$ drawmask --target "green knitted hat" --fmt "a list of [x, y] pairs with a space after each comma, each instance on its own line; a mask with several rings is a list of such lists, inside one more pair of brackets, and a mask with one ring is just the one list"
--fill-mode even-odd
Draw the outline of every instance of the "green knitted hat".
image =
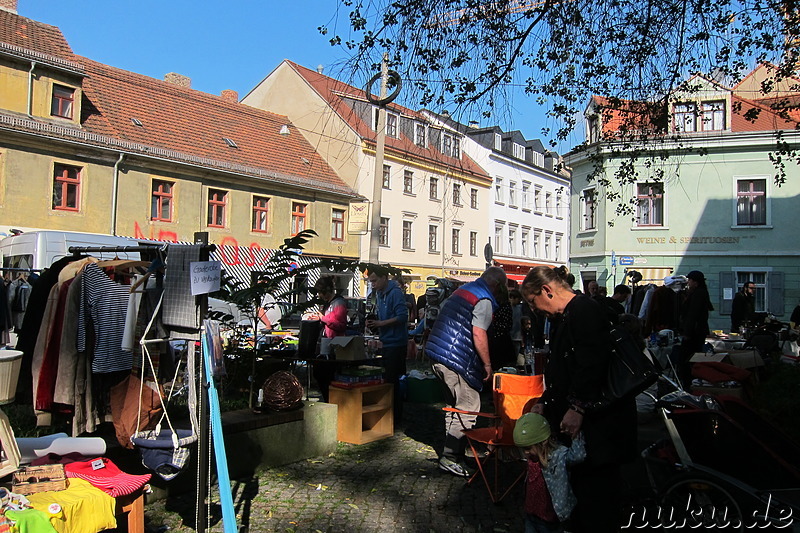
[[513, 433], [514, 442], [517, 446], [525, 448], [542, 442], [548, 439], [551, 434], [549, 423], [542, 415], [534, 413], [526, 413], [519, 418], [515, 426]]

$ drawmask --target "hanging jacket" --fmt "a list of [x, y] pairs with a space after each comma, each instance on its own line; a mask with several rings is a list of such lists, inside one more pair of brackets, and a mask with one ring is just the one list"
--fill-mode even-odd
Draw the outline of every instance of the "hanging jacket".
[[483, 364], [474, 346], [472, 334], [472, 312], [478, 301], [485, 299], [490, 300], [493, 312], [497, 310], [498, 305], [491, 291], [485, 281], [480, 279], [464, 285], [458, 289], [445, 301], [429, 335], [425, 348], [428, 357], [462, 376], [473, 389], [480, 391], [483, 385]]

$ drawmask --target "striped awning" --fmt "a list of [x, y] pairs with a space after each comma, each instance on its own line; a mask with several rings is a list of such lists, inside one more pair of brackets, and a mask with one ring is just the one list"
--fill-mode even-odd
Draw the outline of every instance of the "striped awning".
[[624, 270], [626, 274], [632, 271], [637, 271], [643, 276], [639, 284], [641, 285], [648, 284], [663, 285], [665, 277], [672, 275], [674, 271], [674, 267], [657, 267], [643, 268], [629, 267]]

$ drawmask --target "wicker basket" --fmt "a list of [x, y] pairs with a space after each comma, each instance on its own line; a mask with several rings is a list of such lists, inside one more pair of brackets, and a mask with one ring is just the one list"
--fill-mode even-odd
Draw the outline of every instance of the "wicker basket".
[[47, 491], [59, 491], [67, 489], [67, 480], [63, 464], [53, 464], [51, 465], [31, 466], [23, 468], [13, 474], [13, 492], [25, 495]]
[[285, 371], [278, 371], [266, 379], [263, 386], [264, 398], [264, 405], [269, 409], [275, 411], [284, 411], [296, 409], [302, 406], [303, 387], [299, 381], [291, 372]]

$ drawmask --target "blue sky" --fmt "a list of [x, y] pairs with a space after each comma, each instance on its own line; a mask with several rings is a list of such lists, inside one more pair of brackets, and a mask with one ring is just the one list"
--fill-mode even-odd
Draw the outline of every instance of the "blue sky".
[[[214, 94], [226, 89], [236, 90], [241, 98], [286, 58], [310, 68], [324, 65], [326, 74], [340, 78], [338, 67], [347, 57], [347, 51], [341, 47], [332, 47], [316, 28], [322, 25], [346, 29], [347, 11], [341, 8], [336, 21], [339, 0], [296, 0], [285, 2], [246, 0], [215, 2], [192, 0], [80, 0], [72, 4], [48, 0], [19, 0], [18, 13], [23, 16], [59, 27], [75, 53], [112, 66], [160, 79], [168, 72], [176, 72], [192, 78], [192, 88]], [[518, 93], [509, 104], [511, 112], [495, 121], [505, 130], [519, 129], [528, 138], [540, 138], [545, 113], [528, 97]], [[558, 147], [562, 153], [579, 141], [574, 139]], [[476, 116], [460, 118], [477, 118], [482, 126], [492, 125]]]

